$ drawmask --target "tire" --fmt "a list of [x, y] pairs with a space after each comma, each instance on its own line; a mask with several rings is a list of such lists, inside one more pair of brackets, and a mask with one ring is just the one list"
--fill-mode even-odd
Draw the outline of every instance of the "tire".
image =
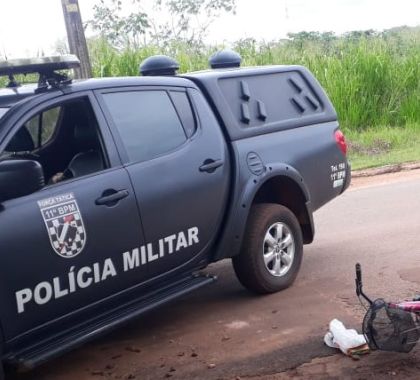
[[273, 293], [289, 287], [294, 281], [300, 268], [303, 254], [303, 245], [302, 232], [298, 221], [294, 214], [286, 207], [276, 204], [255, 204], [250, 212], [240, 255], [232, 258], [233, 266], [238, 279], [244, 287], [254, 292], [261, 294]]

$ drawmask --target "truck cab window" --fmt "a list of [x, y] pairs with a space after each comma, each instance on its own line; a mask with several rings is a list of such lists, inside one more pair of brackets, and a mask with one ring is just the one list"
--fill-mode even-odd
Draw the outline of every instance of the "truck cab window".
[[188, 138], [193, 136], [197, 128], [196, 118], [195, 118], [189, 98], [186, 92], [182, 91], [171, 91], [170, 95], [173, 102], [176, 107], [178, 114], [181, 120]]
[[104, 99], [127, 152], [130, 162], [136, 162], [149, 160], [173, 150], [184, 143], [187, 138], [183, 127], [167, 91], [153, 91], [136, 91], [109, 93], [104, 95]]
[[45, 111], [37, 115], [32, 118], [26, 123], [26, 127], [30, 134], [34, 143], [35, 148], [37, 149], [48, 142], [52, 137], [55, 131], [60, 113], [62, 107], [58, 106]]
[[34, 160], [40, 163], [43, 169], [46, 183], [53, 184], [68, 179], [90, 174], [105, 168], [105, 161], [97, 121], [90, 104], [87, 98], [81, 98], [45, 110], [32, 117], [22, 125], [11, 139], [1, 157], [5, 158], [28, 159]]

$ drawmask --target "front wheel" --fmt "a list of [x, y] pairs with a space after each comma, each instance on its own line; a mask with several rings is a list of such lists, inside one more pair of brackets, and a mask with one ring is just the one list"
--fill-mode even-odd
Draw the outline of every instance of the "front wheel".
[[249, 290], [263, 294], [277, 292], [290, 286], [294, 281], [298, 273], [301, 264], [303, 252], [303, 245], [302, 232], [298, 221], [293, 213], [286, 207], [276, 204], [256, 204], [251, 209], [242, 245], [242, 249], [240, 254], [232, 259], [235, 272], [240, 282]]

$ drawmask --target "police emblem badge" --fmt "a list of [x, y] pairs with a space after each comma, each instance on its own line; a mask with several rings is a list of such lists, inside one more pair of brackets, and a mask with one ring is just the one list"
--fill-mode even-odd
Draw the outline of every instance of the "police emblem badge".
[[73, 258], [82, 252], [86, 242], [86, 233], [82, 217], [75, 197], [73, 193], [69, 193], [38, 201], [38, 204], [45, 223], [52, 247], [57, 254], [64, 258]]

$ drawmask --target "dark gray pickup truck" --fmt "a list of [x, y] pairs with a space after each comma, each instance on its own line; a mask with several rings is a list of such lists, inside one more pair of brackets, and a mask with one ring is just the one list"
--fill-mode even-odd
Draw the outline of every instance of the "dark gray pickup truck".
[[[321, 87], [308, 70], [299, 66], [275, 66], [239, 68], [240, 56], [226, 50], [211, 58], [212, 70], [176, 76], [176, 61], [163, 56], [150, 57], [141, 65], [142, 77], [95, 79], [72, 81], [60, 70], [77, 67], [77, 58], [67, 57], [0, 63], [0, 75], [9, 77], [9, 83], [0, 93], [0, 351], [3, 363], [12, 367], [31, 368], [114, 328], [139, 315], [215, 280], [202, 270], [210, 263], [231, 257], [239, 282], [255, 293], [275, 292], [290, 286], [296, 278], [302, 259], [303, 245], [311, 243], [314, 237], [313, 212], [345, 190], [350, 183], [350, 168], [346, 158], [346, 146], [333, 106]], [[39, 73], [39, 84], [20, 86], [15, 74]]]

